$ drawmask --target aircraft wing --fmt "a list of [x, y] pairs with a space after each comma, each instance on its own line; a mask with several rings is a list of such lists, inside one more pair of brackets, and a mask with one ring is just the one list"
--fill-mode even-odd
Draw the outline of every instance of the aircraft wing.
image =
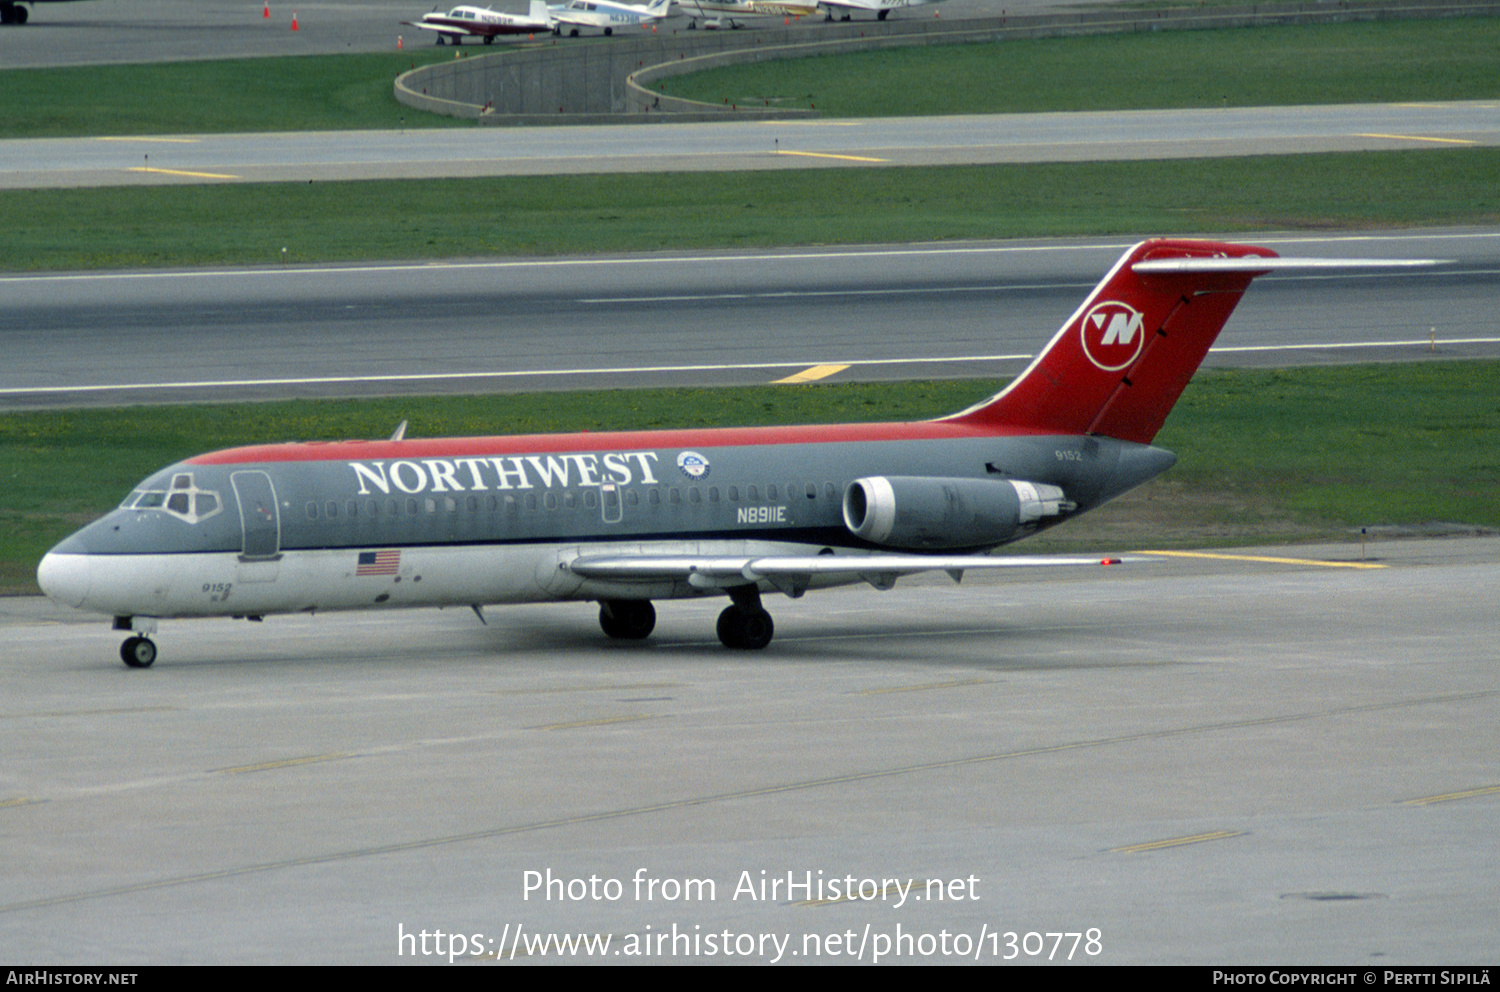
[[481, 36], [476, 32], [451, 25], [403, 21], [402, 24], [424, 30], [436, 32], [446, 37], [454, 37], [463, 38]]
[[601, 25], [599, 18], [584, 14], [578, 14], [570, 11], [566, 5], [560, 6], [549, 5], [550, 16], [553, 21], [558, 23], [588, 27], [596, 27]]
[[807, 0], [803, 3], [796, 0], [747, 0], [750, 12], [756, 14], [782, 16], [805, 16], [815, 13], [817, 9], [817, 0]]
[[765, 580], [792, 597], [800, 596], [815, 576], [856, 576], [878, 588], [889, 589], [900, 576], [935, 570], [946, 571], [958, 582], [965, 570], [994, 568], [1111, 565], [1123, 563], [1123, 558], [1026, 556], [872, 554], [803, 556], [727, 557], [683, 555], [645, 556], [582, 556], [565, 563], [564, 568], [580, 577], [611, 581], [683, 581], [703, 589], [728, 588]]

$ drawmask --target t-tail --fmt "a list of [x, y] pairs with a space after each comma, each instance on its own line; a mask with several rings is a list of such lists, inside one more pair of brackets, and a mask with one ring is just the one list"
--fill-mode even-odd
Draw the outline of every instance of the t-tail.
[[1125, 441], [1150, 443], [1219, 334], [1252, 279], [1278, 267], [1276, 254], [1266, 248], [1206, 241], [1159, 239], [1138, 244], [1123, 256], [1030, 366], [1002, 392], [981, 404], [944, 419], [997, 430], [1073, 435], [1102, 435]]

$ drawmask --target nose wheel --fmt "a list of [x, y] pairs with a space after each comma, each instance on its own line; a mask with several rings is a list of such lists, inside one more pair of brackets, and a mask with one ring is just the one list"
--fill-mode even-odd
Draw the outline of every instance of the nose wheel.
[[146, 668], [151, 666], [156, 659], [157, 649], [153, 641], [147, 637], [133, 636], [123, 642], [120, 652], [122, 660], [130, 668]]

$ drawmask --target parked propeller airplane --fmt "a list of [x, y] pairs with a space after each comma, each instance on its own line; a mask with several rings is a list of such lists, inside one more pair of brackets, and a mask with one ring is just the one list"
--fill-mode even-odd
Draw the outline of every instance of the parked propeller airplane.
[[771, 641], [774, 625], [761, 597], [864, 581], [882, 589], [915, 572], [1045, 565], [1112, 564], [1115, 559], [993, 557], [984, 553], [1090, 510], [1167, 470], [1177, 456], [1150, 443], [1252, 279], [1282, 269], [1433, 264], [1282, 259], [1265, 248], [1205, 241], [1151, 240], [1127, 251], [1026, 371], [999, 394], [957, 414], [922, 422], [406, 440], [403, 426], [391, 440], [259, 445], [207, 453], [163, 469], [143, 481], [115, 510], [52, 548], [39, 565], [38, 582], [57, 602], [114, 617], [115, 629], [133, 631], [120, 650], [127, 666], [149, 667], [158, 652], [150, 637], [158, 619], [426, 606], [483, 605], [554, 600], [598, 601], [600, 626], [610, 637], [640, 639], [653, 632], [656, 599], [727, 595], [717, 632], [726, 647], [759, 649]]
[[404, 21], [400, 23], [438, 34], [437, 42], [440, 46], [447, 38], [453, 45], [460, 45], [464, 37], [481, 37], [484, 44], [491, 44], [496, 36], [512, 34], [519, 35], [553, 31], [554, 25], [545, 0], [531, 0], [528, 15], [504, 13], [472, 6], [458, 6], [445, 13], [434, 11], [426, 14], [417, 22]]
[[605, 36], [611, 35], [616, 27], [659, 21], [669, 16], [672, 0], [655, 0], [643, 5], [629, 4], [612, 0], [573, 0], [565, 4], [549, 5], [549, 11], [554, 23], [554, 33], [560, 34], [567, 24], [570, 36], [578, 36], [580, 27], [599, 27]]
[[753, 16], [803, 17], [815, 13], [817, 8], [816, 0], [675, 0], [681, 12], [690, 17], [688, 29], [696, 29], [701, 23], [704, 28], [715, 29], [727, 26], [733, 29], [741, 28], [740, 19]]
[[835, 21], [835, 7], [840, 11], [837, 19], [845, 21], [851, 20], [852, 13], [856, 11], [876, 13], [877, 19], [882, 21], [887, 19], [888, 15], [892, 10], [940, 2], [942, 0], [818, 0], [818, 4], [827, 9], [825, 21]]

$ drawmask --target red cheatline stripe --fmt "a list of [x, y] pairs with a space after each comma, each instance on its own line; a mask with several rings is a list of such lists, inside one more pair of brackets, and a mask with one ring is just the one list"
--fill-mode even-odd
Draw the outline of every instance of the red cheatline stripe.
[[203, 465], [275, 462], [404, 459], [428, 457], [479, 457], [538, 453], [589, 452], [677, 448], [706, 448], [785, 444], [961, 439], [1005, 434], [1018, 436], [1037, 432], [1018, 429], [986, 430], [958, 423], [938, 422], [703, 429], [650, 432], [624, 432], [364, 441], [314, 442], [250, 446], [203, 454], [188, 460], [190, 464]]

